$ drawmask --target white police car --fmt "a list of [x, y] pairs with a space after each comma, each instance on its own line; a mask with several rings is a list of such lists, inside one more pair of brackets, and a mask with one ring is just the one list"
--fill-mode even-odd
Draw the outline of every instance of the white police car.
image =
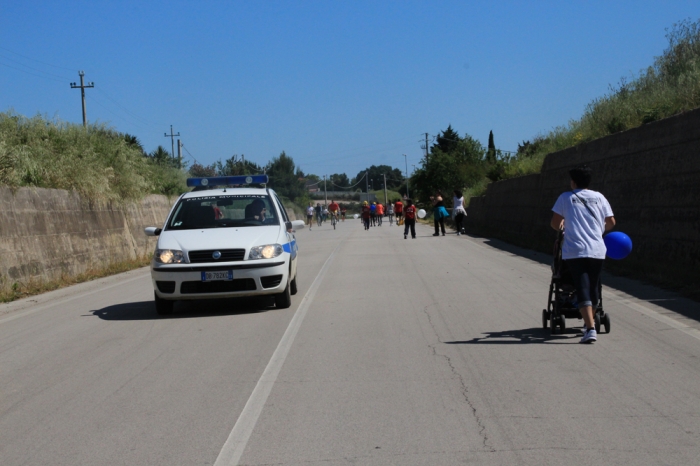
[[180, 196], [168, 216], [163, 228], [149, 227], [144, 230], [148, 236], [159, 236], [151, 265], [151, 271], [157, 313], [163, 315], [172, 313], [174, 302], [178, 300], [273, 295], [278, 309], [291, 306], [291, 295], [296, 294], [297, 246], [293, 228], [305, 226], [303, 221], [291, 221], [274, 190], [249, 185], [264, 185], [268, 180], [266, 175], [203, 178], [189, 178], [186, 183], [195, 189]]

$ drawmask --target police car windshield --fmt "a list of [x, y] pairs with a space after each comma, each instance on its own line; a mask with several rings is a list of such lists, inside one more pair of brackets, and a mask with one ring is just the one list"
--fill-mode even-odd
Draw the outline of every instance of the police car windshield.
[[273, 225], [279, 225], [279, 219], [269, 196], [264, 194], [258, 195], [251, 195], [224, 194], [219, 195], [185, 198], [181, 199], [168, 223], [166, 230], [173, 230], [201, 229], [227, 227], [251, 227]]

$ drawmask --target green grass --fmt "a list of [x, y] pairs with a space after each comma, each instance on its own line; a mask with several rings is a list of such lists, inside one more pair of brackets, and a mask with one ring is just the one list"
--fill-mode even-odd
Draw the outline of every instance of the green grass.
[[76, 284], [112, 275], [147, 266], [150, 262], [152, 256], [150, 254], [131, 260], [127, 260], [114, 263], [99, 267], [92, 268], [83, 273], [74, 276], [64, 275], [58, 279], [46, 282], [32, 280], [25, 282], [15, 282], [6, 290], [0, 290], [0, 303], [9, 302], [26, 297], [35, 295]]
[[173, 195], [186, 191], [185, 174], [179, 169], [157, 164], [143, 154], [141, 148], [127, 142], [123, 135], [103, 125], [90, 125], [87, 129], [82, 126], [55, 120], [48, 120], [40, 116], [28, 118], [10, 112], [0, 113], [0, 184], [16, 188], [30, 186], [71, 190], [92, 201], [114, 201], [118, 202], [138, 200], [151, 193]]
[[589, 103], [580, 119], [574, 120], [543, 135], [536, 136], [531, 142], [533, 147], [527, 154], [521, 154], [506, 165], [505, 179], [539, 172], [546, 155], [609, 135], [700, 107], [700, 21], [685, 20], [674, 25], [667, 33], [668, 47], [649, 67], [630, 79], [622, 79], [617, 86], [611, 86], [609, 93]]

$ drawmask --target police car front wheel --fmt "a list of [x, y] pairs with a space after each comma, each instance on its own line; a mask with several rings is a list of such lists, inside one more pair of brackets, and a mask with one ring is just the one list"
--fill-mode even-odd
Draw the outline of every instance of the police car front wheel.
[[283, 292], [275, 295], [275, 302], [276, 308], [281, 309], [285, 309], [291, 307], [291, 300], [290, 285], [288, 284]]

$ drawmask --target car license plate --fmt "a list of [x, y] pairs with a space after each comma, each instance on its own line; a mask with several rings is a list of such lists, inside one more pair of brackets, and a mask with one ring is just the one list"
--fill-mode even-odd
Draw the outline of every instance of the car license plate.
[[233, 273], [231, 269], [227, 271], [219, 271], [201, 272], [201, 279], [203, 282], [212, 281], [229, 281], [233, 280]]

